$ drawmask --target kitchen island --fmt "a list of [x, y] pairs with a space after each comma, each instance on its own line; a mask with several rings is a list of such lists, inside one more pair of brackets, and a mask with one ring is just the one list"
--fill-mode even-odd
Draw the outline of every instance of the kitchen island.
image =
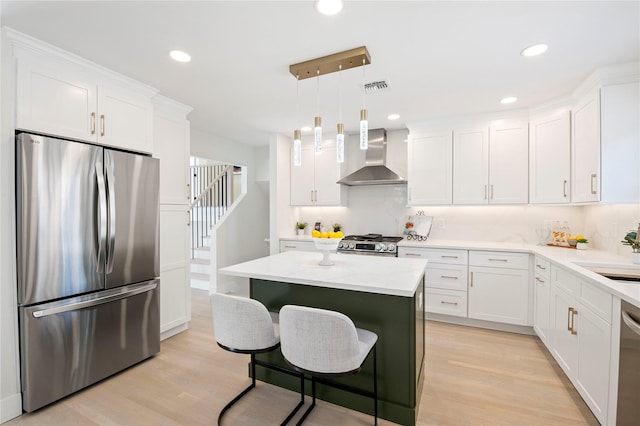
[[[284, 304], [295, 304], [339, 311], [350, 317], [357, 327], [367, 329], [378, 335], [377, 352], [378, 366], [379, 417], [408, 426], [415, 424], [422, 387], [425, 345], [424, 334], [424, 274], [427, 260], [340, 254], [332, 254], [333, 266], [319, 266], [322, 253], [290, 251], [219, 269], [219, 273], [250, 278], [250, 297], [260, 301], [271, 311], [277, 312]], [[329, 387], [317, 385], [317, 398], [373, 415], [371, 399]], [[298, 379], [267, 369], [259, 369], [256, 374], [258, 379], [297, 391], [299, 384]], [[340, 379], [341, 383], [371, 390], [373, 367], [371, 359], [367, 359], [360, 373]], [[257, 356], [261, 361], [287, 367], [279, 350]]]

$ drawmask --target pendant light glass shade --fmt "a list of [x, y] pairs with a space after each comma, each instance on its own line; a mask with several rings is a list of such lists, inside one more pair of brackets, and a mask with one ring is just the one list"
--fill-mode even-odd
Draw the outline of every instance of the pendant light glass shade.
[[368, 113], [366, 109], [362, 109], [360, 112], [360, 149], [364, 150], [368, 149]]
[[314, 141], [315, 153], [318, 154], [322, 152], [322, 134], [321, 117], [317, 116], [314, 120]]
[[294, 130], [293, 158], [293, 159], [294, 166], [298, 166], [297, 167], [301, 166], [301, 131], [299, 130]]
[[337, 147], [336, 154], [336, 160], [339, 164], [344, 162], [344, 124], [342, 123], [337, 124], [337, 128], [336, 147]]

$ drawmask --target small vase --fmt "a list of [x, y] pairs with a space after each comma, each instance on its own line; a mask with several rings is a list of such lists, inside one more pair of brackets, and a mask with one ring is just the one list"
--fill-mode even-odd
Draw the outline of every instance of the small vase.
[[632, 255], [632, 263], [636, 264], [640, 264], [640, 252], [633, 252]]
[[587, 243], [583, 243], [579, 242], [576, 245], [576, 249], [579, 250], [586, 250], [587, 248]]
[[299, 236], [303, 236], [305, 231], [304, 229], [297, 229], [297, 235]]

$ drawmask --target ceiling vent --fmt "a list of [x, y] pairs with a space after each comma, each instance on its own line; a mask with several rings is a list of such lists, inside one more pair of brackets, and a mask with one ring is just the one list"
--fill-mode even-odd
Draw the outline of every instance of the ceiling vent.
[[388, 88], [389, 87], [388, 82], [384, 80], [379, 80], [381, 81], [375, 81], [368, 83], [367, 82], [364, 86], [366, 94], [367, 93], [375, 93]]

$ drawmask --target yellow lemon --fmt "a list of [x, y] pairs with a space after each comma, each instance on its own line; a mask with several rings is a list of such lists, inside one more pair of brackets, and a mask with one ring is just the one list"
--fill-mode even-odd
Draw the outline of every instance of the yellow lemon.
[[320, 232], [314, 229], [313, 231], [312, 229], [312, 234], [311, 232], [312, 237], [316, 238], [320, 238], [321, 234]]
[[573, 238], [577, 240], [580, 239], [584, 239], [584, 236], [580, 234], [576, 236]]
[[329, 238], [329, 233], [327, 232], [323, 232], [320, 234], [320, 238]]
[[336, 237], [339, 238], [343, 238], [344, 236], [344, 235], [342, 231], [338, 231], [337, 233], [336, 231]]

